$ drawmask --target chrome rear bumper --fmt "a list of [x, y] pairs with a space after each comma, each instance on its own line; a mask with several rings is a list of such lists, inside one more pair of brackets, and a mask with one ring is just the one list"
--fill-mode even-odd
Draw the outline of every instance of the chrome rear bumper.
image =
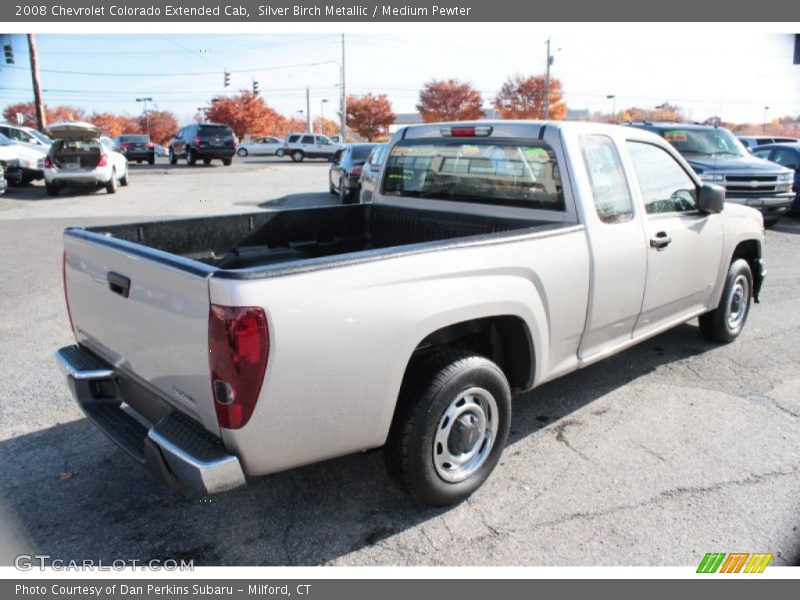
[[80, 408], [99, 429], [133, 459], [146, 466], [158, 477], [177, 489], [203, 495], [223, 492], [245, 484], [245, 477], [238, 458], [226, 451], [220, 439], [210, 433], [201, 425], [179, 412], [171, 412], [153, 424], [149, 422], [131, 406], [124, 406], [115, 393], [118, 377], [114, 369], [77, 346], [68, 346], [56, 351], [56, 359]]

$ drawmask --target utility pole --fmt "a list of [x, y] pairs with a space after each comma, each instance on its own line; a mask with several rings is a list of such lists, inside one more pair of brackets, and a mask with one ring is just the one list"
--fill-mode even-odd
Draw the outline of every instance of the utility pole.
[[37, 124], [38, 129], [42, 132], [47, 125], [46, 116], [42, 99], [41, 86], [39, 77], [38, 58], [37, 48], [34, 34], [27, 34], [29, 48], [31, 69]]
[[553, 57], [551, 54], [551, 41], [549, 37], [546, 41], [546, 64], [545, 87], [544, 112], [544, 118], [549, 120], [550, 112], [550, 70], [553, 63]]
[[150, 137], [149, 116], [147, 106], [147, 102], [153, 102], [153, 97], [145, 97], [141, 98], [136, 98], [136, 102], [144, 102], [144, 113], [146, 121], [146, 127], [148, 138]]
[[307, 131], [313, 133], [312, 120], [311, 112], [310, 107], [310, 89], [307, 85], [306, 92], [306, 111], [307, 127]]
[[340, 104], [341, 108], [340, 133], [342, 138], [342, 143], [346, 143], [347, 128], [346, 123], [347, 102], [345, 82], [345, 34], [342, 34], [341, 42], [342, 44], [342, 52], [340, 73], [341, 77], [340, 86], [341, 96], [341, 100]]
[[609, 94], [605, 97], [608, 99], [612, 99], [613, 103], [612, 112], [612, 124], [616, 124], [616, 95], [614, 94]]
[[769, 108], [769, 106], [764, 106], [764, 116], [762, 128], [762, 133], [763, 135], [766, 131], [767, 121], [767, 115]]

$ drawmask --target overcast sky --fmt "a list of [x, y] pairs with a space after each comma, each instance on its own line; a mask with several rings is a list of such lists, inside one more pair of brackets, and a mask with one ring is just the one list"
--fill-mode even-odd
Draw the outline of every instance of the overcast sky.
[[[85, 35], [38, 35], [45, 102], [52, 104], [72, 104], [88, 110], [139, 113], [143, 107], [134, 98], [152, 96], [158, 108], [172, 110], [185, 122], [214, 95], [250, 88], [255, 78], [269, 105], [290, 116], [305, 108], [305, 87], [311, 87], [311, 113], [318, 115], [325, 98], [325, 117], [333, 117], [338, 101], [339, 64], [304, 65], [341, 59], [341, 36], [332, 34], [311, 33], [287, 35]], [[665, 101], [682, 106], [690, 118], [700, 120], [716, 114], [729, 121], [762, 123], [768, 105], [768, 118], [800, 113], [800, 65], [792, 65], [792, 37], [788, 35], [731, 32], [722, 26], [686, 32], [680, 24], [618, 26], [610, 30], [600, 22], [589, 32], [552, 35], [553, 75], [562, 81], [569, 108], [611, 111], [613, 102], [605, 97], [615, 93], [617, 110], [633, 105], [651, 108]], [[510, 33], [500, 24], [486, 24], [485, 34], [347, 34], [346, 39], [346, 77], [348, 93], [388, 93], [396, 112], [414, 112], [420, 86], [430, 79], [453, 77], [472, 82], [482, 93], [487, 107], [507, 75], [544, 73], [546, 35]], [[17, 68], [0, 67], [0, 105], [32, 98], [25, 35], [12, 35]], [[231, 88], [223, 88], [223, 71], [231, 70]]]

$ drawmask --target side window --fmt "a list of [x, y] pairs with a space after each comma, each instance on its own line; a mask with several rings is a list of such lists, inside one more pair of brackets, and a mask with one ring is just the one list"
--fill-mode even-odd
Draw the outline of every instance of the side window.
[[797, 169], [798, 159], [794, 151], [785, 149], [775, 149], [773, 153], [772, 161], [784, 166], [789, 167], [793, 169]]
[[767, 149], [755, 150], [753, 153], [753, 155], [759, 158], [765, 159], [769, 159], [769, 156], [771, 151], [768, 147]]
[[312, 136], [303, 136], [301, 142], [303, 144], [314, 144], [314, 137]]
[[646, 143], [629, 141], [628, 146], [632, 163], [638, 179], [647, 214], [679, 212], [688, 212], [696, 209], [696, 187], [694, 182], [681, 166], [670, 154], [660, 147]]
[[327, 138], [319, 136], [316, 136], [316, 143], [322, 145], [330, 145], [330, 141]]
[[599, 218], [605, 223], [617, 223], [630, 221], [633, 217], [632, 208], [632, 201], [619, 155], [613, 142], [609, 137], [598, 135], [590, 135], [581, 137], [581, 148], [592, 190], [596, 210]]
[[371, 164], [375, 166], [379, 166], [383, 163], [386, 152], [387, 146], [379, 146], [375, 151], [371, 159]]

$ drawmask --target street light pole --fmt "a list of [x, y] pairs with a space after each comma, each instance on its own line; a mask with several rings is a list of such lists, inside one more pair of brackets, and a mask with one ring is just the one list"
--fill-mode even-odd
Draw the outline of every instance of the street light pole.
[[342, 33], [341, 46], [342, 54], [340, 68], [340, 82], [341, 100], [340, 104], [341, 108], [340, 129], [340, 133], [342, 137], [342, 143], [346, 143], [346, 118], [347, 104], [345, 84], [345, 35]]
[[545, 86], [544, 95], [545, 93], [544, 104], [544, 118], [549, 120], [550, 108], [550, 69], [553, 62], [553, 58], [551, 54], [551, 41], [549, 36], [546, 41], [546, 63]]
[[613, 102], [612, 107], [613, 105], [612, 112], [612, 124], [616, 124], [616, 98], [615, 94], [610, 94], [605, 97], [608, 99], [612, 99]]
[[136, 98], [136, 102], [144, 102], [144, 113], [146, 121], [146, 127], [148, 138], [150, 137], [149, 116], [147, 106], [147, 102], [153, 102], [153, 97], [145, 97], [141, 98]]
[[762, 128], [762, 133], [763, 135], [766, 131], [767, 117], [768, 109], [769, 111], [769, 106], [764, 106], [764, 118]]

